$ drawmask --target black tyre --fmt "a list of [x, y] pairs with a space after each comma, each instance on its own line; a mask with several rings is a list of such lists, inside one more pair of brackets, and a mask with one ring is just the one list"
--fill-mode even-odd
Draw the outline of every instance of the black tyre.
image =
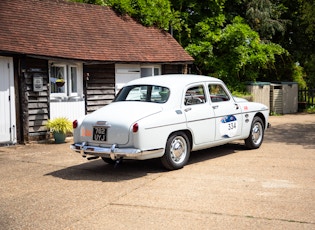
[[110, 158], [102, 157], [102, 160], [107, 163], [113, 165], [117, 162], [115, 161]]
[[259, 148], [263, 141], [264, 135], [264, 126], [263, 122], [261, 118], [256, 116], [257, 117], [254, 117], [251, 127], [250, 133], [248, 138], [246, 139], [245, 140], [245, 145], [250, 149], [255, 149]]
[[188, 161], [190, 154], [190, 143], [185, 133], [181, 132], [179, 132], [172, 134], [168, 139], [166, 145], [165, 153], [161, 159], [161, 161], [164, 167], [170, 170], [174, 170], [179, 169], [186, 165]]

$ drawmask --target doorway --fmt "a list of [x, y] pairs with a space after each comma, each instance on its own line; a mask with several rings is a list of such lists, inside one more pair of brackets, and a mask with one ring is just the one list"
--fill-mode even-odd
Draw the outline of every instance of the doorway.
[[0, 89], [0, 144], [7, 144], [5, 143], [11, 144], [16, 143], [16, 127], [15, 106], [14, 87], [13, 64], [13, 58], [0, 56], [0, 82], [1, 80]]

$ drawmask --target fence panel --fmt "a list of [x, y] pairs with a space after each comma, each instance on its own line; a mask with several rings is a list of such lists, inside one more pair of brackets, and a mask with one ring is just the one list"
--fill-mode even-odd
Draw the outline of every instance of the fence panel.
[[302, 103], [306, 103], [307, 106], [311, 106], [315, 105], [315, 87], [314, 89], [310, 89], [304, 88], [303, 89], [299, 89], [298, 94], [299, 102]]

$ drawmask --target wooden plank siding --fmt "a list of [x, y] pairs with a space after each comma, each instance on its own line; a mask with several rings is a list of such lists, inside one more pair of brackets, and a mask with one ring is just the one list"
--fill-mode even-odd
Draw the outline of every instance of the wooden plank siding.
[[[31, 57], [20, 56], [14, 58], [15, 66], [20, 68], [15, 68], [15, 75], [17, 91], [17, 102], [18, 104], [17, 115], [18, 130], [19, 134], [18, 141], [22, 143], [48, 139], [50, 135], [45, 125], [50, 117], [50, 89], [48, 60], [44, 59], [39, 59]], [[83, 89], [85, 97], [85, 113], [88, 114], [98, 109], [111, 103], [115, 96], [115, 63], [111, 64], [87, 64], [83, 65]], [[186, 67], [181, 64], [164, 64], [162, 67], [162, 74], [168, 74], [183, 73]], [[35, 92], [33, 88], [33, 76], [41, 76], [43, 79], [43, 90], [39, 92]]]
[[181, 64], [176, 64], [178, 65], [172, 64], [174, 65], [168, 64], [166, 64], [162, 66], [162, 74], [179, 74], [186, 73], [185, 65]]
[[[48, 62], [47, 60], [31, 58], [21, 58], [22, 70], [20, 80], [21, 89], [22, 115], [21, 119], [23, 127], [23, 138], [26, 142], [30, 141], [34, 141], [46, 139], [48, 134], [45, 125], [49, 117], [49, 87], [48, 66]], [[34, 92], [33, 87], [33, 76], [39, 76], [43, 77], [43, 91], [38, 92]]]
[[115, 95], [115, 64], [95, 64], [93, 65], [85, 65], [83, 70], [84, 74], [84, 90], [86, 106], [86, 113], [88, 114], [108, 104], [114, 99]]

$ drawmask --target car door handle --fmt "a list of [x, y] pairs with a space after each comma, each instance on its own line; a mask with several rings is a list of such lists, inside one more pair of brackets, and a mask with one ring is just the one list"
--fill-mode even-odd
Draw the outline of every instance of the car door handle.
[[239, 109], [239, 105], [237, 104], [235, 104], [235, 107], [237, 111]]
[[187, 112], [191, 110], [190, 106], [189, 108], [184, 109], [185, 112]]
[[216, 109], [220, 106], [216, 105], [211, 107], [214, 109]]

